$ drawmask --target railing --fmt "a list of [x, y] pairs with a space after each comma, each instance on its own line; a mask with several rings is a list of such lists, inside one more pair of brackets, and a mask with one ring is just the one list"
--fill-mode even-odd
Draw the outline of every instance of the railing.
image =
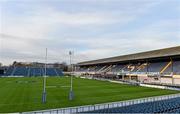
[[174, 94], [170, 95], [166, 95], [162, 96], [150, 97], [137, 99], [124, 101], [115, 102], [107, 103], [100, 104], [90, 105], [83, 106], [73, 107], [66, 108], [54, 109], [47, 110], [37, 111], [28, 112], [24, 112], [25, 114], [28, 113], [40, 114], [51, 113], [74, 113], [85, 112], [98, 110], [110, 108], [114, 108], [126, 106], [137, 104], [149, 102], [159, 101], [164, 100], [180, 97], [180, 94]]

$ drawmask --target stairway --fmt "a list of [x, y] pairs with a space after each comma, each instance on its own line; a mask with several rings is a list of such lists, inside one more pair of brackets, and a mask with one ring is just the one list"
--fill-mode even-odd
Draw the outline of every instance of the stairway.
[[162, 74], [171, 64], [172, 66], [172, 61], [170, 61], [165, 67], [164, 66], [160, 72]]

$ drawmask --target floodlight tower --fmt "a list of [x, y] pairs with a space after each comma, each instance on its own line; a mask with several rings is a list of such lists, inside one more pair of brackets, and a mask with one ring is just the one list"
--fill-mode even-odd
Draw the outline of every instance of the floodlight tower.
[[71, 76], [70, 89], [69, 96], [69, 100], [73, 100], [74, 96], [73, 89], [73, 79], [72, 74], [73, 76], [72, 72], [73, 72], [72, 59], [73, 52], [71, 51], [69, 51], [70, 60], [70, 64], [71, 74], [70, 72]]
[[42, 99], [42, 103], [46, 103], [46, 77], [47, 73], [46, 75], [47, 71], [47, 49], [46, 47], [46, 51], [45, 62], [45, 66], [44, 70], [45, 70], [43, 78], [43, 88]]

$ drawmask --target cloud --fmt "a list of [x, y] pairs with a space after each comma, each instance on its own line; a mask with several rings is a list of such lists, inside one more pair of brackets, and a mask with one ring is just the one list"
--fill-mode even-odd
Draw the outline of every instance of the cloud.
[[[155, 15], [149, 15], [159, 12], [163, 10], [154, 10], [163, 4], [167, 5], [166, 1], [158, 1], [154, 0], [150, 1], [135, 0], [131, 1], [123, 0], [120, 1], [116, 0], [109, 1], [109, 0], [92, 1], [88, 0], [84, 1], [79, 0], [75, 1], [70, 0], [66, 1], [47, 1], [43, 2], [41, 1], [26, 2], [24, 1], [4, 2], [2, 16], [0, 17], [1, 23], [0, 38], [1, 42], [0, 53], [1, 60], [5, 63], [9, 63], [14, 60], [25, 61], [44, 61], [44, 52], [46, 47], [48, 47], [48, 60], [52, 62], [63, 61], [68, 61], [68, 50], [75, 50], [75, 55], [74, 62], [79, 62], [85, 60], [89, 60], [131, 53], [149, 50], [159, 48], [163, 48], [180, 44], [180, 39], [179, 30], [180, 26], [178, 23], [179, 19], [160, 18], [158, 21]], [[152, 16], [156, 19], [151, 20]]]
[[[91, 46], [89, 50], [82, 51], [80, 55], [81, 55], [84, 57], [80, 59], [86, 60], [90, 60], [103, 58], [128, 54], [146, 51], [156, 49], [165, 48], [175, 46], [179, 46], [180, 42], [180, 32], [176, 30], [179, 30], [180, 26], [179, 24], [173, 24], [179, 20], [172, 20], [166, 20], [158, 22], [154, 22], [153, 24], [146, 26], [144, 26], [140, 29], [134, 30], [133, 32], [129, 31], [121, 33], [111, 33], [103, 35], [93, 40], [89, 39], [90, 40], [84, 40], [83, 44], [84, 42], [87, 46]], [[82, 41], [83, 40], [79, 41], [82, 42]], [[87, 55], [85, 56], [82, 55]]]

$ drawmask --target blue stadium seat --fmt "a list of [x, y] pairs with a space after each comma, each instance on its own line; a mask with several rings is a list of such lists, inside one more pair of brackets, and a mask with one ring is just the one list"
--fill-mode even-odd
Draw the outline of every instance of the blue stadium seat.
[[[35, 76], [43, 76], [45, 73], [45, 72], [44, 68], [39, 68], [23, 67], [8, 67], [10, 68], [6, 71], [5, 76], [30, 76], [28, 77]], [[57, 68], [47, 68], [46, 70], [46, 75], [49, 76], [63, 76], [63, 74], [62, 70], [61, 70]]]
[[14, 76], [26, 76], [28, 72], [26, 71], [28, 71], [26, 67], [15, 67], [13, 73]]
[[6, 76], [9, 76], [13, 73], [14, 67], [9, 67], [5, 73]]
[[174, 61], [173, 64], [173, 72], [176, 74], [180, 74], [180, 61]]
[[166, 62], [159, 62], [155, 63], [150, 63], [150, 65], [148, 67], [148, 72], [160, 72], [160, 70], [164, 67], [166, 67], [164, 66], [168, 63]]
[[112, 72], [120, 72], [121, 70], [122, 69], [126, 66], [124, 65], [116, 65], [116, 66], [112, 68]]
[[179, 113], [180, 111], [180, 98], [174, 98], [172, 99], [159, 101], [144, 103], [138, 104], [127, 106], [116, 108], [104, 109], [93, 111], [87, 112], [90, 113]]

